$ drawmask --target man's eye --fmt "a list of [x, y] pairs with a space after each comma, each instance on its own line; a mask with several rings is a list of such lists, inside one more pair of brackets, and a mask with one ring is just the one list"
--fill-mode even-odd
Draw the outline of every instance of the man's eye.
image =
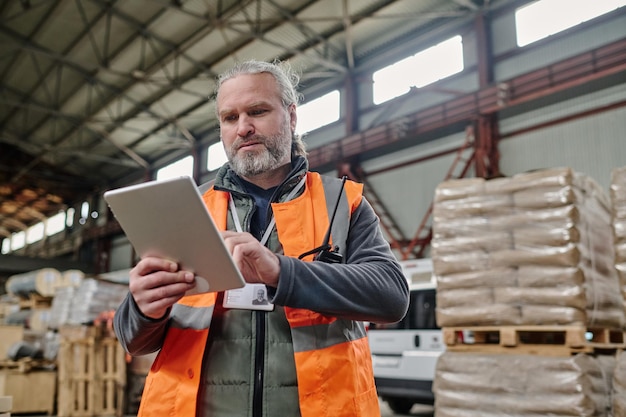
[[227, 122], [234, 121], [236, 120], [236, 116], [233, 115], [223, 116], [223, 121]]
[[264, 109], [256, 109], [251, 111], [250, 110], [250, 115], [260, 115], [265, 113], [267, 111]]

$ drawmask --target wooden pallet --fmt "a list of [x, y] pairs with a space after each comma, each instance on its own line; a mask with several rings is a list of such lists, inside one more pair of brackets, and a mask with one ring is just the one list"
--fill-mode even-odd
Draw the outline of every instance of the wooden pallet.
[[42, 296], [36, 293], [32, 293], [26, 298], [19, 298], [19, 305], [21, 310], [28, 309], [33, 309], [50, 308], [52, 303], [53, 297], [47, 296]]
[[23, 358], [18, 360], [10, 360], [8, 359], [0, 360], [0, 370], [7, 370], [16, 371], [20, 373], [27, 373], [36, 370], [51, 370], [55, 368], [56, 364], [55, 362], [41, 359]]
[[59, 373], [58, 402], [58, 415], [67, 417], [122, 416], [125, 399], [124, 395], [126, 384], [126, 371], [125, 352], [116, 338], [87, 337], [82, 339], [72, 339], [62, 338], [58, 359]]
[[[526, 326], [489, 326], [467, 327], [446, 327], [442, 329], [444, 341], [448, 350], [453, 351], [492, 353], [506, 353], [537, 354], [549, 356], [559, 356], [575, 354], [580, 352], [595, 353], [610, 352], [626, 348], [626, 333], [622, 330], [588, 328], [576, 325], [564, 326], [524, 325]], [[473, 343], [468, 343], [459, 335], [473, 333]]]

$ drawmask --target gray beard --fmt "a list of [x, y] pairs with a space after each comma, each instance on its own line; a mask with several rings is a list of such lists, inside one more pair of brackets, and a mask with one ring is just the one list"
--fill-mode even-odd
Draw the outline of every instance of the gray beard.
[[286, 152], [280, 149], [269, 149], [268, 148], [257, 154], [247, 153], [242, 156], [234, 156], [230, 162], [231, 168], [241, 177], [250, 178], [271, 170], [278, 168]]
[[242, 141], [237, 140], [227, 152], [231, 168], [241, 177], [248, 178], [254, 177], [266, 172], [271, 171], [281, 166], [286, 156], [290, 154], [291, 150], [291, 138], [288, 133], [290, 129], [286, 129], [273, 136], [267, 137], [257, 136], [248, 140], [257, 139], [261, 139], [266, 148], [261, 151], [253, 153], [248, 152], [242, 155], [238, 155], [235, 150]]

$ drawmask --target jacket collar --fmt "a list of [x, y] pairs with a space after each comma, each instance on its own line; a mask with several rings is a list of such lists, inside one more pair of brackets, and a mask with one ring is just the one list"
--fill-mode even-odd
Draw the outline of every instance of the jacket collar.
[[[231, 167], [230, 163], [226, 163], [217, 171], [214, 187], [217, 190], [235, 193], [245, 193], [241, 178], [237, 175]], [[308, 169], [308, 162], [306, 158], [302, 156], [297, 156], [291, 160], [292, 168], [290, 172], [277, 189], [278, 195], [284, 194], [284, 190], [289, 190], [297, 184]]]

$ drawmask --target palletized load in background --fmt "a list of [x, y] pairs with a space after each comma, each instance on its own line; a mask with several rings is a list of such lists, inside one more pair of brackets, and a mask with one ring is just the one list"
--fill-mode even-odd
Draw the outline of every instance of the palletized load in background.
[[66, 270], [62, 272], [62, 287], [79, 287], [82, 282], [85, 278], [85, 274], [83, 271], [76, 269], [69, 269], [71, 270]]
[[55, 295], [51, 304], [51, 314], [49, 324], [50, 329], [57, 329], [61, 326], [69, 323], [69, 319], [72, 306], [75, 295], [78, 288], [71, 286], [64, 286], [56, 289]]
[[615, 264], [618, 274], [626, 309], [626, 167], [613, 169], [611, 176], [610, 193], [612, 207], [612, 222], [614, 237], [616, 255]]
[[53, 363], [45, 360], [26, 357], [18, 361], [12, 360], [16, 351], [29, 351], [31, 347], [37, 347], [39, 340], [39, 335], [21, 326], [0, 326], [0, 396], [12, 396], [12, 407], [11, 412], [15, 414], [32, 414], [45, 412], [51, 416], [54, 411], [57, 374]]
[[50, 328], [57, 329], [66, 324], [79, 325], [93, 322], [101, 313], [117, 309], [128, 292], [128, 287], [127, 285], [96, 278], [83, 278], [77, 287], [71, 286], [59, 287], [56, 291], [51, 308]]
[[615, 356], [595, 356], [584, 354], [563, 357], [543, 356], [445, 352], [439, 357], [433, 389], [435, 396], [435, 416], [440, 417], [499, 417], [503, 416], [532, 417], [555, 415], [563, 417], [607, 417], [611, 415], [611, 383], [615, 366]]
[[442, 182], [435, 192], [432, 251], [434, 270], [437, 277], [437, 320], [439, 326], [462, 326], [544, 324], [580, 324], [590, 327], [621, 329], [625, 322], [624, 308], [614, 264], [614, 250], [610, 220], [610, 201], [608, 195], [594, 180], [569, 168], [555, 168], [490, 180], [476, 178]]
[[117, 309], [128, 292], [128, 287], [125, 285], [92, 278], [87, 278], [82, 281], [75, 294], [75, 302], [72, 303], [67, 323], [75, 325], [93, 322], [97, 318], [100, 313]]
[[5, 320], [7, 316], [9, 316], [14, 313], [20, 310], [19, 298], [13, 295], [8, 294], [0, 295], [0, 325], [6, 324]]
[[5, 287], [7, 293], [22, 298], [27, 298], [32, 294], [39, 295], [45, 297], [50, 297], [54, 296], [55, 289], [62, 284], [62, 276], [61, 272], [53, 268], [43, 268], [36, 270], [10, 276], [6, 282]]

